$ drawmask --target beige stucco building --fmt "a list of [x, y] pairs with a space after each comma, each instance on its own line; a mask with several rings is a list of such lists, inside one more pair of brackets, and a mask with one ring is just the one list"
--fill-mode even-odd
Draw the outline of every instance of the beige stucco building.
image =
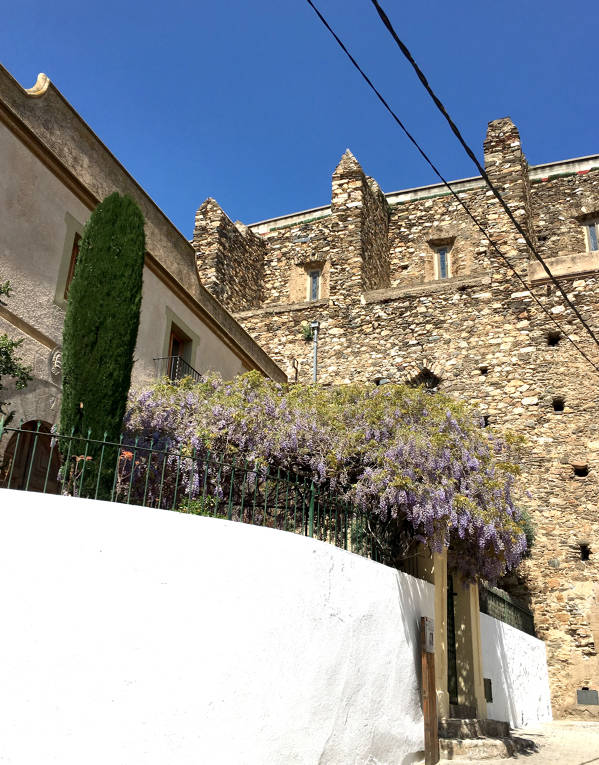
[[[157, 374], [215, 370], [227, 378], [254, 368], [279, 381], [287, 379], [283, 372], [218, 301], [202, 286], [197, 272], [193, 248], [44, 75], [40, 75], [33, 89], [23, 89], [0, 65], [0, 283], [9, 280], [14, 293], [0, 304], [0, 332], [24, 340], [19, 353], [32, 368], [33, 379], [22, 392], [6, 391], [17, 420], [38, 421], [50, 426], [57, 421], [60, 405], [60, 353], [66, 297], [79, 237], [93, 207], [114, 190], [131, 195], [144, 214], [147, 251], [143, 279], [143, 297], [133, 373], [133, 384], [153, 379]], [[173, 369], [172, 357], [182, 357], [181, 369]]]

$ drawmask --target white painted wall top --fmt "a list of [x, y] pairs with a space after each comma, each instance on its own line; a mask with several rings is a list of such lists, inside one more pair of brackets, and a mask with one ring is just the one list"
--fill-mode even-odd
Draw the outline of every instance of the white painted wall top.
[[433, 616], [433, 586], [332, 546], [284, 532], [159, 510], [0, 489], [0, 606], [4, 623], [0, 635], [0, 732], [3, 762], [18, 765], [34, 763], [69, 765], [116, 765], [314, 763], [409, 763], [424, 744], [417, 677], [419, 616]]

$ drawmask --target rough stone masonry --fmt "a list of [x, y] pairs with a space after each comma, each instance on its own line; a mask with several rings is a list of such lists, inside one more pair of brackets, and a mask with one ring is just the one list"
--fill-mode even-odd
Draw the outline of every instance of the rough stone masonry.
[[[556, 290], [480, 177], [456, 182], [454, 187], [526, 283], [524, 287], [491, 248], [489, 242], [442, 185], [384, 195], [348, 150], [333, 173], [331, 206], [245, 227], [231, 222], [211, 199], [198, 210], [194, 240], [201, 279], [277, 362], [288, 371], [290, 379], [310, 380], [312, 347], [302, 331], [302, 323], [319, 320], [319, 382], [422, 380], [476, 406], [492, 428], [522, 433], [527, 441], [520, 502], [530, 510], [538, 530], [532, 555], [521, 567], [518, 577], [502, 585], [526, 600], [533, 610], [538, 634], [547, 644], [555, 715], [596, 715], [599, 707], [577, 705], [577, 689], [599, 687], [599, 376], [566, 339], [568, 334], [598, 363], [599, 352]], [[522, 151], [518, 130], [508, 117], [490, 123], [484, 145], [486, 170], [590, 326], [599, 331], [599, 255], [589, 237], [589, 223], [599, 219], [599, 156], [529, 167]], [[562, 334], [531, 298], [530, 289], [565, 330]], [[309, 293], [308, 282], [314, 272], [319, 274], [318, 295]], [[439, 258], [445, 258], [446, 277]]]

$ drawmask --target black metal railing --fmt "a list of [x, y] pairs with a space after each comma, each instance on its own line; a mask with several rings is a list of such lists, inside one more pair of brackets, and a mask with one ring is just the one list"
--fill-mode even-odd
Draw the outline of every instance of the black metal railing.
[[125, 503], [214, 517], [287, 531], [315, 538], [375, 560], [382, 558], [370, 529], [368, 516], [330, 487], [316, 485], [309, 476], [204, 451], [200, 454], [194, 448], [170, 450], [136, 439], [116, 443], [73, 435], [67, 436], [52, 433], [40, 423], [35, 426], [16, 428], [4, 427], [0, 418], [0, 488], [33, 491]]
[[533, 612], [517, 602], [503, 590], [480, 583], [479, 588], [479, 601], [480, 611], [530, 635], [535, 636], [535, 630]]
[[157, 378], [162, 378], [166, 377], [172, 380], [178, 380], [187, 377], [191, 377], [197, 382], [202, 382], [202, 375], [196, 370], [186, 361], [180, 356], [170, 356], [154, 358], [155, 371]]

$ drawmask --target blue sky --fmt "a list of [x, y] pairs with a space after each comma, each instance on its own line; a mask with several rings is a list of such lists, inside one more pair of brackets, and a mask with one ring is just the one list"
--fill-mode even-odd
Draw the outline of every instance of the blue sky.
[[[62, 0], [18, 0], [4, 16], [0, 31], [0, 61], [24, 87], [31, 87], [39, 71], [45, 71], [68, 100], [186, 236], [191, 236], [195, 211], [205, 198], [212, 195], [232, 218], [249, 223], [330, 202], [330, 174], [347, 146], [386, 192], [435, 182], [435, 178], [347, 61], [304, 0], [152, 1], [85, 3]], [[510, 114], [519, 128], [529, 163], [536, 164], [599, 152], [598, 58], [594, 41], [599, 19], [597, 0], [564, 1], [505, 0], [501, 3], [464, 0], [454, 3], [425, 0], [415, 3], [384, 0], [383, 6], [467, 138], [481, 156], [487, 121]], [[381, 23], [369, 0], [319, 0], [318, 6], [377, 85], [449, 179], [477, 174]]]

